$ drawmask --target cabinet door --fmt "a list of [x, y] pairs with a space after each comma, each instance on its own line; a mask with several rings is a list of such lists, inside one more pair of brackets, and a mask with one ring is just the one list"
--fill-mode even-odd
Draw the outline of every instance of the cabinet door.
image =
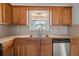
[[2, 3], [2, 13], [1, 11], [2, 15], [1, 13], [2, 17], [1, 15], [2, 23], [5, 24], [10, 24], [11, 22], [11, 5], [8, 3]]
[[12, 19], [13, 24], [27, 24], [27, 20], [26, 22], [27, 18], [27, 10], [23, 7], [13, 7], [13, 21]]
[[50, 43], [45, 43], [43, 44], [42, 42], [41, 47], [41, 56], [52, 56], [52, 52], [53, 54], [52, 49], [52, 44]]
[[3, 45], [3, 51], [2, 49], [3, 53], [3, 56], [13, 56], [14, 55], [14, 51], [13, 40], [8, 42], [4, 44]]
[[56, 7], [52, 9], [52, 25], [61, 25], [61, 21], [62, 15], [61, 17], [62, 8], [60, 7]]
[[15, 42], [15, 56], [39, 56], [40, 54], [40, 41], [32, 38], [28, 38], [24, 39], [20, 38], [22, 39], [16, 39]]
[[71, 21], [72, 17], [71, 11], [72, 13], [72, 11], [70, 7], [65, 7], [63, 8], [62, 9], [62, 25], [71, 25], [72, 19]]
[[5, 49], [3, 49], [3, 56], [14, 56], [13, 52], [14, 54], [13, 50], [13, 46], [10, 47]]
[[24, 39], [15, 39], [14, 42], [15, 43], [14, 46], [14, 55], [17, 56], [24, 56], [28, 54], [26, 54], [27, 48], [27, 41]]
[[79, 56], [79, 40], [77, 39], [71, 39], [71, 56]]
[[2, 4], [0, 2], [0, 25], [2, 22]]
[[40, 56], [40, 40], [35, 39], [31, 39], [33, 40], [30, 40], [29, 44], [30, 52], [30, 56]]
[[53, 52], [53, 51], [52, 48], [53, 50], [52, 43], [52, 39], [50, 38], [42, 38], [41, 41], [41, 56], [52, 56]]

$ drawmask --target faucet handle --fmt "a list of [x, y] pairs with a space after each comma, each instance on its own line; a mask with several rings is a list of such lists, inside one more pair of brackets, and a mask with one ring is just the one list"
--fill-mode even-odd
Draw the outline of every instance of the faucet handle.
[[45, 36], [48, 37], [48, 35]]
[[32, 37], [32, 35], [29, 36]]

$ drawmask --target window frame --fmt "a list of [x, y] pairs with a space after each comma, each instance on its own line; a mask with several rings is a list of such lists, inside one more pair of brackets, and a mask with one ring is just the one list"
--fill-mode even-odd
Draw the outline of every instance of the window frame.
[[[50, 15], [51, 15], [50, 10], [28, 10], [28, 16], [29, 26], [29, 30], [38, 30], [38, 28], [36, 28], [32, 27], [32, 21], [34, 20], [32, 20], [30, 15], [32, 11], [40, 11], [44, 12], [42, 11], [47, 12], [48, 16], [48, 19], [44, 21], [47, 21], [47, 25], [48, 23], [47, 28], [43, 29], [46, 30], [48, 30], [50, 25], [50, 21], [51, 23], [50, 18], [51, 20]], [[41, 20], [39, 21], [43, 21], [45, 20]], [[37, 19], [36, 21], [38, 21]]]

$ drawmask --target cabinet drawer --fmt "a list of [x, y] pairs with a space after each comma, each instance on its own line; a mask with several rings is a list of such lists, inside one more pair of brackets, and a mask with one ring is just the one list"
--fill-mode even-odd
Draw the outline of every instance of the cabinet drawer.
[[13, 40], [9, 41], [7, 43], [3, 44], [3, 49], [6, 49], [12, 46], [13, 44]]
[[52, 43], [52, 38], [43, 38], [42, 40], [41, 38], [41, 43]]

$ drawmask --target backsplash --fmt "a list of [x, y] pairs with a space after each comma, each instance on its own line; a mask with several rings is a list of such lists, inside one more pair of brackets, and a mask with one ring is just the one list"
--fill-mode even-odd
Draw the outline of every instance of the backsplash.
[[11, 30], [9, 25], [0, 25], [0, 37], [3, 36], [7, 36], [11, 34]]
[[[19, 35], [24, 34], [24, 35], [27, 34], [25, 35], [32, 34], [38, 34], [40, 32], [36, 30], [29, 30], [29, 27], [24, 25], [17, 25], [15, 26], [14, 24], [12, 27], [11, 25], [11, 30], [12, 34], [16, 35], [19, 34]], [[50, 26], [50, 29], [46, 31], [44, 30], [42, 30], [42, 34], [46, 34], [57, 35], [61, 34], [62, 35], [67, 35], [68, 34], [67, 30], [67, 26]]]
[[[30, 30], [32, 31], [30, 31], [28, 26], [22, 25], [11, 25], [13, 26], [5, 25], [0, 25], [0, 37], [3, 36], [14, 35], [18, 35], [16, 34], [20, 35], [25, 34], [23, 35], [34, 34], [38, 34], [38, 31]], [[67, 34], [71, 36], [79, 36], [79, 25], [73, 25], [68, 27], [66, 26], [51, 26], [49, 31], [45, 31], [45, 29], [42, 33], [42, 34], [46, 34], [57, 35], [61, 34], [62, 35], [67, 35]]]
[[70, 36], [79, 36], [79, 25], [73, 25], [69, 27], [68, 28], [68, 32]]

